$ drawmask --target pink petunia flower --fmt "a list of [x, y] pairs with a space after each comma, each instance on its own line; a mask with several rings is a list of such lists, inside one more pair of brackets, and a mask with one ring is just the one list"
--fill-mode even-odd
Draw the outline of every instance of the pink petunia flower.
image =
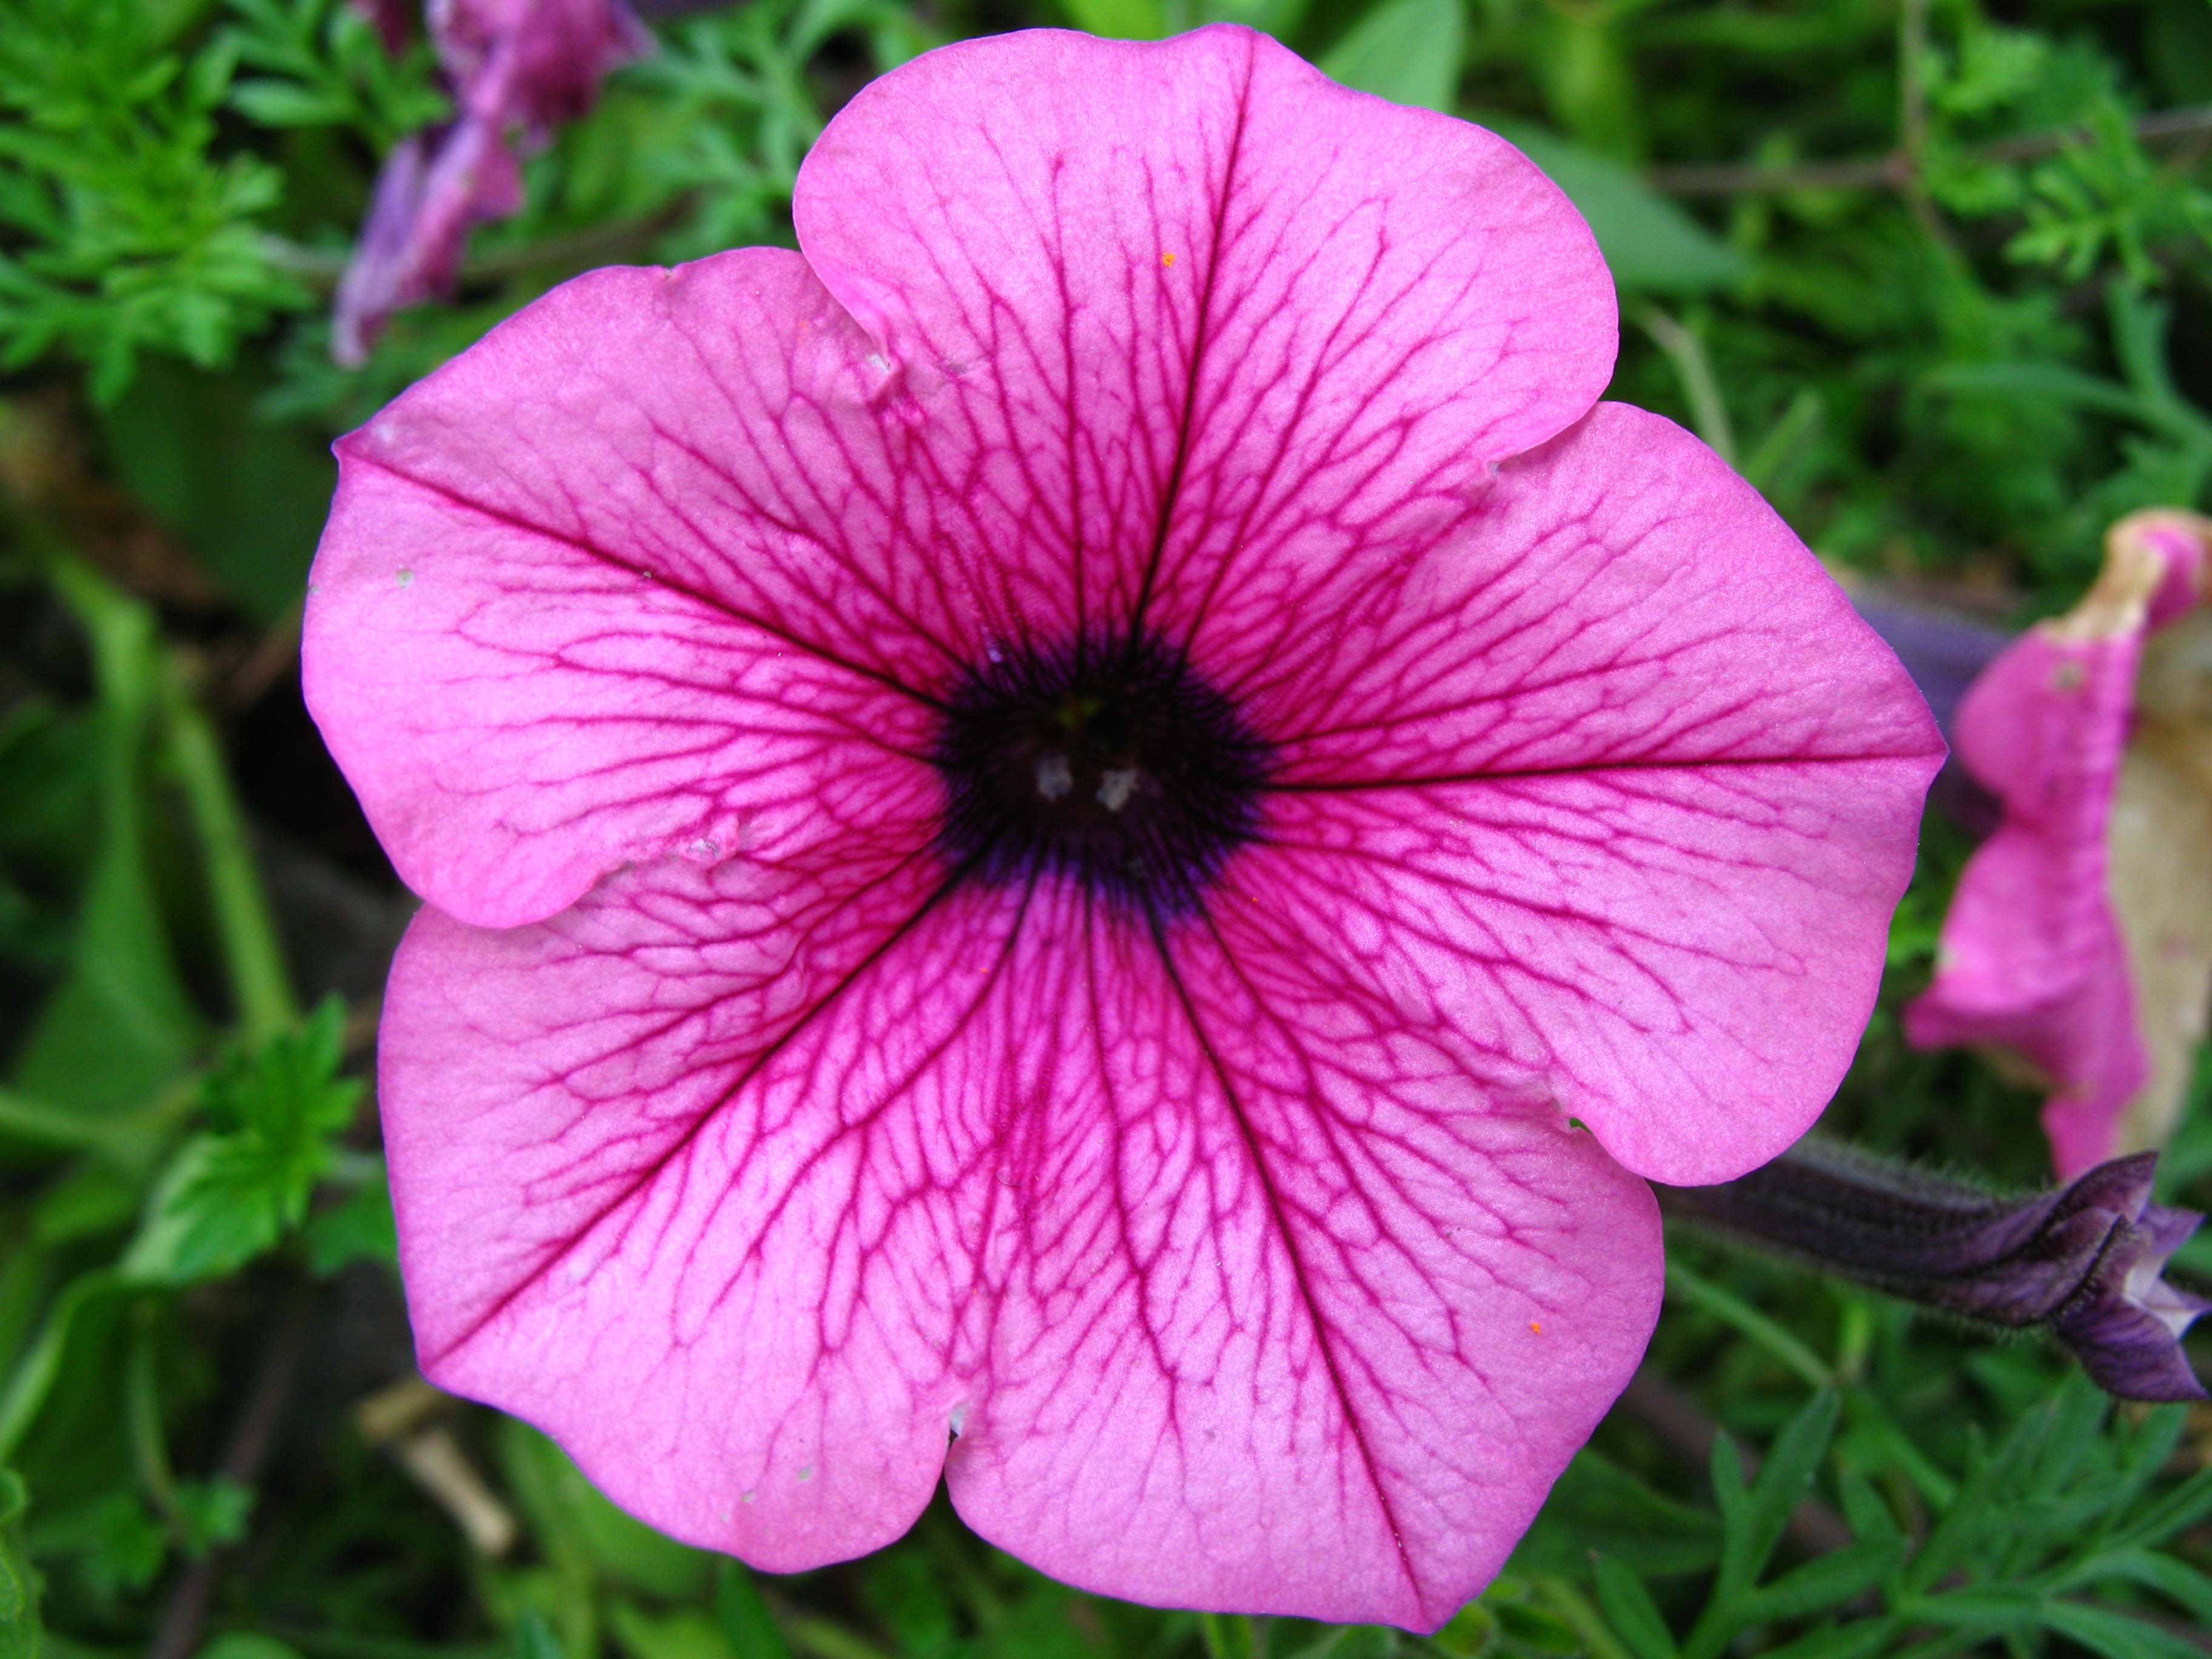
[[2212, 685], [2205, 665], [2212, 663], [2212, 524], [2191, 514], [2156, 509], [2122, 520], [2108, 535], [2106, 569], [2073, 612], [2030, 630], [1990, 664], [1961, 702], [1954, 730], [1961, 763], [2002, 803], [2003, 822], [1969, 861], [1943, 926], [1935, 981], [1906, 1011], [1906, 1035], [1918, 1047], [1981, 1044], [2018, 1060], [2052, 1090], [2042, 1116], [2058, 1173], [2069, 1178], [2116, 1154], [2162, 1145], [2180, 1104], [2212, 1000]]
[[[356, 249], [340, 280], [333, 315], [332, 357], [347, 367], [365, 362], [376, 337], [393, 312], [451, 291], [471, 230], [481, 222], [514, 213], [522, 204], [520, 156], [546, 143], [554, 126], [587, 112], [611, 70], [651, 50], [651, 37], [623, 0], [429, 0], [427, 27], [459, 105], [455, 118], [435, 134], [413, 136], [396, 145], [386, 160]], [[389, 44], [403, 21], [385, 4], [371, 12]]]
[[615, 1499], [678, 1536], [780, 1570], [851, 1557], [897, 1536], [943, 1480], [977, 1532], [1073, 1583], [1147, 1601], [1437, 1626], [1490, 1577], [1641, 1356], [1662, 1298], [1661, 1228], [1646, 1181], [1713, 1182], [1772, 1158], [1820, 1110], [1869, 1011], [1940, 739], [1897, 661], [1758, 495], [1679, 428], [1598, 397], [1617, 344], [1611, 281], [1565, 197], [1492, 134], [1338, 88], [1261, 34], [1220, 26], [1156, 45], [1040, 31], [942, 48], [874, 82], [832, 121], [797, 179], [798, 252], [745, 248], [674, 270], [603, 270], [546, 295], [349, 436], [305, 625], [309, 702], [402, 875], [428, 900], [396, 961], [383, 1017], [380, 1084], [410, 1307], [425, 1374], [545, 1427]]

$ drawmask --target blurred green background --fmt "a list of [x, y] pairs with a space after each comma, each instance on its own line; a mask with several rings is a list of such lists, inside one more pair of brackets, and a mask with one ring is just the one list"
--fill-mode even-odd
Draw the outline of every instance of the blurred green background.
[[[793, 0], [648, 9], [660, 46], [527, 163], [524, 210], [474, 236], [454, 301], [402, 313], [359, 371], [331, 365], [328, 304], [383, 154], [448, 108], [427, 46], [393, 59], [342, 0], [0, 0], [0, 1655], [692, 1659], [965, 1655], [1560, 1654], [1607, 1659], [2077, 1654], [2160, 1659], [2212, 1650], [2212, 1413], [2111, 1407], [2039, 1346], [1991, 1346], [1851, 1290], [1680, 1240], [1653, 1356], [1496, 1587], [1437, 1638], [1142, 1610], [1066, 1591], [978, 1544], [940, 1503], [901, 1545], [852, 1565], [778, 1580], [675, 1546], [617, 1513], [534, 1432], [414, 1381], [367, 1078], [383, 964], [410, 908], [302, 713], [295, 652], [301, 586], [332, 481], [328, 441], [520, 304], [581, 269], [789, 239], [790, 181], [822, 122], [866, 79], [940, 40], [1046, 22], [1149, 37], [1225, 16], [1266, 28], [1346, 82], [1494, 125], [1556, 176], [1593, 222], [1622, 289], [1625, 343], [1613, 393], [1690, 424], [1757, 484], [1830, 562], [2010, 624], [2067, 606], [2094, 572], [2103, 525], [2136, 506], [2212, 503], [2212, 12], [2206, 0]], [[1828, 1127], [1989, 1180], [2032, 1186], [2045, 1169], [2033, 1099], [1968, 1056], [1906, 1054], [1893, 1011], [1923, 983], [1965, 836], [1932, 819], [1919, 877], [1896, 922], [1884, 1001]], [[2163, 1190], [2212, 1206], [2212, 1079], [2202, 1069]]]

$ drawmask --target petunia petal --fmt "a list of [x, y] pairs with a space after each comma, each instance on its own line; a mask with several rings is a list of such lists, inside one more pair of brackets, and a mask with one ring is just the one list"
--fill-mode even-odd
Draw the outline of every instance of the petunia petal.
[[[2074, 611], [2024, 634], [1978, 678], [1961, 703], [1955, 726], [1961, 763], [2002, 805], [2003, 822], [1968, 861], [1945, 920], [1935, 981], [1906, 1011], [1905, 1032], [1916, 1046], [1990, 1045], [2019, 1057], [2053, 1089], [2042, 1116], [2059, 1174], [2069, 1177], [2112, 1154], [2123, 1119], [2153, 1073], [2138, 1020], [2138, 990], [2112, 897], [2115, 804], [2128, 777], [2130, 808], [2139, 811], [2179, 781], [2162, 775], [2155, 749], [2131, 759], [2126, 751], [2149, 616], [2197, 581], [2196, 568], [2159, 535], [2160, 514], [2122, 520], [2107, 537], [2107, 562], [2097, 583]], [[2180, 876], [2195, 876], [2185, 849], [2139, 846], [2146, 824], [2129, 823], [2124, 843], [2147, 863], [2180, 857]], [[2201, 1010], [2203, 979], [2185, 971], [2172, 1012]], [[2153, 906], [2195, 897], [2193, 878], [2153, 900]], [[2165, 1094], [2178, 1100], [2180, 1068], [2168, 1061]], [[2150, 870], [2130, 871], [2128, 896], [2147, 897], [2133, 882]]]
[[1008, 1223], [987, 1270], [992, 1307], [979, 1394], [946, 1468], [954, 1504], [976, 1530], [1050, 1573], [1102, 1592], [1151, 1601], [1436, 1628], [1497, 1571], [1550, 1486], [1641, 1359], [1661, 1298], [1661, 1238], [1653, 1195], [1590, 1139], [1547, 1115], [1489, 1109], [1447, 1053], [1268, 939], [1190, 921], [1160, 937], [1046, 891], [1037, 896], [1036, 970], [1016, 973], [1054, 1066], [1003, 1150]]
[[948, 1361], [975, 1277], [969, 1221], [994, 1100], [945, 1058], [966, 1021], [981, 1018], [1008, 1054], [1022, 1038], [1004, 1017], [1006, 948], [1018, 908], [1004, 894], [949, 890], [934, 861], [854, 836], [830, 856], [768, 871], [735, 860], [707, 871], [672, 859], [616, 877], [550, 924], [514, 930], [471, 929], [426, 907], [401, 948], [385, 1006], [380, 1085], [411, 1317], [426, 1376], [540, 1425], [617, 1500], [677, 1536], [786, 1571], [860, 1553], [898, 1535], [927, 1501], [942, 1463], [957, 1387]]
[[1505, 466], [1471, 523], [1395, 570], [1380, 560], [1312, 582], [1285, 624], [1238, 598], [1222, 614], [1252, 617], [1246, 645], [1209, 663], [1279, 744], [1267, 841], [1239, 891], [1417, 1024], [1453, 1041], [1476, 1072], [1587, 1122], [1611, 1152], [1638, 1174], [1672, 1182], [1723, 1180], [1771, 1158], [1809, 1126], [1843, 1075], [1878, 988], [1890, 913], [1911, 871], [1918, 803], [1944, 752], [1927, 710], [1900, 665], [1777, 516], [1701, 445], [1662, 418], [1609, 404], [1543, 450]]
[[1611, 373], [1618, 331], [1613, 286], [1589, 231], [1564, 195], [1511, 147], [1480, 128], [1339, 88], [1262, 34], [1221, 25], [1161, 43], [1118, 42], [1045, 29], [942, 47], [866, 88], [832, 121], [799, 173], [793, 207], [801, 246], [828, 287], [880, 343], [930, 434], [940, 486], [969, 502], [971, 544], [988, 550], [1006, 588], [1001, 626], [1061, 635], [1117, 625], [1156, 603], [1172, 617], [1235, 568], [1240, 551], [1321, 512], [1419, 516], [1473, 492], [1490, 464], [1548, 438], [1588, 410]]
[[866, 345], [792, 252], [744, 249], [672, 271], [615, 269], [578, 278], [518, 315], [340, 442], [341, 484], [312, 575], [305, 647], [308, 704], [404, 881], [456, 917], [507, 926], [551, 915], [620, 863], [690, 847], [711, 859], [741, 847], [768, 857], [836, 831], [850, 810], [934, 811], [917, 800], [934, 705], [927, 691], [968, 649], [938, 567], [916, 554], [934, 505], [904, 490], [885, 448], [904, 428], [878, 421]]
[[860, 842], [802, 872], [664, 863], [617, 877], [548, 925], [501, 933], [468, 928], [426, 908], [399, 957], [387, 1003], [381, 1085], [411, 1306], [426, 1375], [545, 1426], [617, 1499], [677, 1535], [781, 1569], [840, 1559], [888, 1540], [924, 1504], [941, 1462], [961, 1511], [987, 1536], [1079, 1584], [1151, 1601], [1438, 1626], [1491, 1575], [1639, 1358], [1658, 1309], [1660, 1239], [1652, 1195], [1595, 1144], [1547, 1115], [1487, 1109], [1446, 1053], [1353, 1002], [1268, 943], [1188, 926], [1167, 942], [1066, 886], [950, 887], [935, 861]]

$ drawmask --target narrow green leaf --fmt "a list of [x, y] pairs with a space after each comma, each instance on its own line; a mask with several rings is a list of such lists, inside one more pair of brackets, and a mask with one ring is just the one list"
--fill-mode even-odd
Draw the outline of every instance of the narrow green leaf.
[[1261, 1651], [1257, 1632], [1252, 1620], [1244, 1615], [1200, 1613], [1199, 1619], [1201, 1635], [1209, 1659], [1258, 1659]]
[[20, 1535], [20, 1522], [29, 1500], [22, 1481], [14, 1471], [0, 1468], [0, 1659], [36, 1659], [41, 1643], [38, 1578], [23, 1553]]
[[14, 1079], [25, 1093], [67, 1107], [109, 1113], [138, 1105], [178, 1074], [198, 1048], [202, 1029], [175, 964], [149, 872], [147, 787], [149, 726], [160, 671], [152, 612], [84, 568], [65, 562], [56, 568], [56, 588], [82, 619], [91, 642], [99, 694], [100, 846], [81, 907], [69, 971], [37, 1016], [20, 1049]]
[[1069, 15], [1078, 27], [1091, 33], [1116, 39], [1154, 40], [1164, 37], [1170, 29], [1163, 0], [1065, 0]]
[[1811, 1560], [1764, 1585], [1741, 1604], [1744, 1623], [1802, 1618], [1839, 1606], [1875, 1586], [1902, 1561], [1905, 1547], [1903, 1539], [1863, 1540]]
[[2154, 1589], [2191, 1614], [2209, 1630], [2212, 1630], [2212, 1577], [2171, 1555], [2138, 1549], [2117, 1555], [2094, 1555], [2065, 1577], [2063, 1586], [2088, 1585], [2110, 1578], [2125, 1579]]
[[1741, 281], [1749, 269], [1744, 257], [1659, 191], [1632, 167], [1525, 122], [1501, 121], [1496, 127], [1563, 190], [1588, 222], [1620, 289], [1627, 293], [1694, 294], [1729, 288]]
[[1781, 1540], [1791, 1512], [1808, 1493], [1814, 1474], [1833, 1437], [1841, 1402], [1835, 1389], [1818, 1389], [1777, 1437], [1751, 1492], [1747, 1557], [1742, 1565], [1745, 1585], [1755, 1581]]
[[1460, 0], [1388, 0], [1366, 15], [1317, 62], [1323, 72], [1344, 84], [1401, 103], [1451, 112], [1465, 54], [1463, 9]]
[[568, 1659], [566, 1650], [550, 1625], [538, 1609], [532, 1607], [524, 1610], [514, 1628], [513, 1647], [514, 1659]]
[[734, 1560], [720, 1562], [714, 1591], [714, 1609], [722, 1629], [742, 1659], [790, 1659], [790, 1648], [750, 1571]]
[[1896, 1652], [1896, 1641], [1904, 1626], [1899, 1620], [1885, 1618], [1857, 1621], [1811, 1632], [1764, 1653], [1761, 1659], [1890, 1659]]
[[1638, 1577], [1609, 1556], [1596, 1555], [1593, 1561], [1598, 1603], [1610, 1626], [1638, 1659], [1679, 1659], [1679, 1648], [1650, 1593]]
[[2106, 1659], [2203, 1659], [2203, 1650], [2194, 1642], [2142, 1620], [2108, 1609], [2071, 1601], [2052, 1601], [2045, 1610], [2046, 1626]]

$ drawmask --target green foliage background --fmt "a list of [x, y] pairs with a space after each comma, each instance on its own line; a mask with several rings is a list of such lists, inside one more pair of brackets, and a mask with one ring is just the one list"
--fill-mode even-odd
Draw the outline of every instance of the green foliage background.
[[[1066, 1591], [978, 1544], [940, 1504], [901, 1545], [851, 1566], [773, 1580], [670, 1543], [612, 1509], [536, 1433], [413, 1385], [366, 1072], [382, 964], [408, 908], [303, 720], [294, 655], [301, 586], [332, 480], [326, 442], [512, 309], [580, 269], [788, 238], [788, 186], [825, 117], [865, 79], [943, 40], [1042, 22], [1146, 37], [1225, 16], [1269, 30], [1349, 83], [1493, 124], [1554, 173], [1595, 224], [1622, 289], [1626, 329], [1615, 395], [1676, 416], [1729, 457], [1829, 560], [2016, 623], [2068, 605], [2094, 570], [2103, 524], [2138, 505], [2212, 503], [2212, 8], [2193, 0], [780, 0], [655, 12], [661, 47], [529, 165], [526, 210], [476, 238], [457, 301], [404, 314], [362, 371], [331, 366], [325, 307], [383, 152], [447, 107], [425, 50], [393, 62], [343, 0], [0, 0], [0, 1659], [149, 1651], [166, 1659], [891, 1659], [891, 1656], [1587, 1654], [1599, 1659], [2079, 1654], [2147, 1659], [2212, 1651], [2212, 1413], [2112, 1407], [2045, 1349], [1989, 1346], [1852, 1290], [1679, 1240], [1653, 1356], [1495, 1587], [1436, 1638], [1141, 1610]], [[1966, 1056], [1907, 1054], [1893, 1011], [1923, 982], [1964, 838], [1932, 820], [1920, 877], [1896, 921], [1885, 1000], [1828, 1126], [1870, 1144], [2025, 1186], [2044, 1169], [2033, 1100]], [[2212, 1208], [2212, 1069], [2162, 1171], [2168, 1198]]]

